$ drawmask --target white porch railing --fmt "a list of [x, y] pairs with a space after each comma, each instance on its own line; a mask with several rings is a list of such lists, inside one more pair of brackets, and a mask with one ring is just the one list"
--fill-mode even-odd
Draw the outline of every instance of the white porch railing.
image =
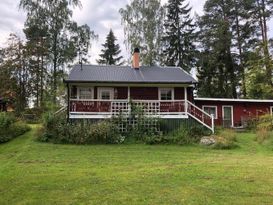
[[132, 110], [132, 106], [135, 105], [138, 107], [141, 107], [146, 116], [150, 116], [164, 118], [184, 118], [189, 116], [208, 128], [214, 133], [214, 118], [210, 115], [198, 107], [187, 100], [173, 100], [169, 101], [155, 100], [134, 100], [130, 101], [126, 100], [105, 100], [95, 99], [93, 100], [70, 100], [70, 115], [95, 116], [100, 116], [103, 118], [107, 118], [113, 116], [117, 116], [121, 114], [129, 116]]

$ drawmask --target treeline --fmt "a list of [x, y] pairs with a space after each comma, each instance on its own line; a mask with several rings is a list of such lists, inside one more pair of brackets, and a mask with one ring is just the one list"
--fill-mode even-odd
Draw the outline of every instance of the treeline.
[[192, 10], [190, 6], [190, 1], [180, 0], [169, 0], [167, 4], [162, 6], [159, 0], [134, 0], [124, 8], [120, 9], [124, 28], [127, 46], [131, 51], [133, 47], [140, 47], [142, 55], [142, 63], [151, 65], [159, 63], [164, 65], [173, 66], [179, 66], [187, 71], [196, 70], [199, 83], [197, 89], [199, 97], [222, 97], [235, 98], [239, 97], [250, 98], [273, 98], [272, 70], [273, 70], [271, 47], [272, 50], [272, 39], [268, 39], [268, 23], [273, 14], [273, 0], [207, 0], [203, 8], [204, 14], [200, 16], [196, 15], [192, 18]]
[[49, 107], [58, 105], [62, 99], [59, 97], [65, 94], [62, 81], [65, 75], [65, 68], [76, 61], [83, 63], [88, 62], [88, 51], [90, 48], [91, 40], [97, 37], [88, 25], [78, 25], [72, 18], [72, 8], [81, 7], [80, 0], [66, 1], [68, 0], [42, 0], [38, 1], [34, 0], [21, 0], [19, 8], [27, 13], [27, 17], [25, 22], [23, 31], [27, 40], [23, 40], [15, 34], [10, 34], [6, 47], [1, 49], [0, 56], [0, 95], [9, 98], [13, 98], [16, 110], [19, 114], [22, 111], [33, 101], [35, 107]]
[[[162, 5], [159, 0], [131, 0], [129, 4], [119, 10], [124, 30], [126, 47], [128, 52], [139, 46], [141, 52], [141, 60], [143, 65], [150, 65], [157, 64], [171, 66], [179, 66], [188, 72], [193, 70], [197, 73], [198, 81], [197, 93], [199, 97], [260, 98], [273, 98], [273, 91], [272, 72], [273, 68], [272, 57], [272, 39], [268, 38], [269, 21], [273, 14], [273, 0], [206, 0], [202, 16], [194, 15], [189, 1], [183, 0], [169, 0], [166, 5]], [[66, 76], [65, 68], [75, 63], [88, 63], [88, 52], [91, 46], [91, 42], [98, 37], [87, 25], [78, 25], [72, 18], [73, 8], [81, 6], [80, 0], [21, 0], [19, 6], [27, 15], [23, 30], [27, 40], [23, 40], [11, 33], [5, 48], [0, 49], [0, 96], [11, 95], [15, 98], [16, 111], [20, 112], [29, 105], [31, 99], [36, 107], [55, 106], [59, 104], [65, 89], [62, 80]], [[126, 63], [121, 54], [120, 46], [116, 42], [114, 32], [110, 30], [97, 61], [98, 64], [121, 65]]]

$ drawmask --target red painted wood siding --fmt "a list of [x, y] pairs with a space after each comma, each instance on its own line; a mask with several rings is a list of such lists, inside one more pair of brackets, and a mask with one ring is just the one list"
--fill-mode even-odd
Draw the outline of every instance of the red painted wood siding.
[[156, 87], [131, 87], [130, 89], [130, 93], [131, 99], [140, 100], [158, 100], [158, 88]]
[[115, 94], [115, 99], [127, 99], [128, 93], [128, 87], [115, 87], [115, 89], [114, 89], [116, 93]]
[[177, 100], [182, 99], [183, 101], [184, 97], [184, 92], [185, 92], [183, 87], [175, 87], [174, 90], [174, 99]]
[[252, 118], [260, 116], [265, 114], [269, 114], [270, 112], [270, 106], [273, 106], [273, 103], [255, 102], [234, 102], [230, 101], [225, 102], [219, 101], [201, 101], [197, 100], [199, 101], [195, 101], [195, 104], [202, 109], [202, 106], [207, 106], [205, 105], [212, 106], [217, 106], [217, 119], [215, 119], [215, 124], [218, 125], [222, 125], [223, 114], [222, 111], [223, 106], [233, 106], [233, 116], [234, 126], [240, 126], [242, 123], [242, 118]]

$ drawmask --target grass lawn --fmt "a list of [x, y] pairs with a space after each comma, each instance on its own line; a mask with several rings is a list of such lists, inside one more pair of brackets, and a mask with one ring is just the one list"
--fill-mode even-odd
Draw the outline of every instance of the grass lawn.
[[243, 133], [239, 135], [238, 143], [240, 147], [233, 150], [214, 150], [198, 146], [148, 145], [95, 145], [87, 146], [46, 144], [35, 141], [33, 134], [36, 128], [33, 126], [33, 130], [20, 137], [8, 143], [0, 145], [0, 204], [96, 204], [100, 205], [105, 204], [113, 205], [118, 204], [150, 204], [154, 205], [159, 204], [245, 204], [273, 204], [273, 147], [259, 145], [253, 140], [255, 135]]

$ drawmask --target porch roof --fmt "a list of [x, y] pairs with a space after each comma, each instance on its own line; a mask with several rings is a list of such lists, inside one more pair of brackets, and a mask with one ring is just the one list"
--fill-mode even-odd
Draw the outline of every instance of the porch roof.
[[179, 67], [172, 67], [150, 66], [142, 66], [137, 70], [129, 66], [117, 66], [109, 65], [105, 66], [101, 65], [75, 65], [72, 69], [68, 77], [64, 82], [70, 83], [72, 82], [83, 83], [81, 82], [100, 83], [160, 83], [165, 84], [163, 83], [173, 84], [171, 83], [194, 84], [198, 82], [188, 73]]

